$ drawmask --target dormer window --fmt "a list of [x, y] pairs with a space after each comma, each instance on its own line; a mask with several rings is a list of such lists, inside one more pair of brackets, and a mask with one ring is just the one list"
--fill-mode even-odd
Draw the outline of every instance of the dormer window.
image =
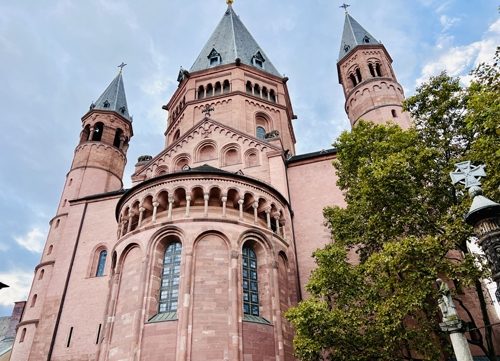
[[370, 43], [370, 37], [366, 35], [365, 35], [363, 39], [363, 43]]
[[256, 51], [258, 52], [252, 57], [252, 64], [257, 67], [260, 68], [264, 68], [264, 64], [265, 60], [260, 51]]
[[346, 54], [350, 49], [350, 46], [348, 44], [344, 44], [344, 50]]
[[105, 100], [103, 104], [104, 109], [105, 108], [109, 108], [110, 106], [110, 104], [108, 100]]
[[126, 110], [126, 107], [124, 106], [120, 107], [119, 109], [121, 113], [121, 114], [125, 114]]
[[210, 66], [216, 66], [221, 64], [221, 55], [213, 48], [209, 55], [208, 56]]

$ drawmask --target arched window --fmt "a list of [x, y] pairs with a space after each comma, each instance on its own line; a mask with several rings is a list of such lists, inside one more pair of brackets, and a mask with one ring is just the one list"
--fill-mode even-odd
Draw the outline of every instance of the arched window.
[[94, 125], [94, 131], [92, 135], [92, 141], [101, 141], [102, 136], [103, 132], [104, 124], [100, 122], [99, 122]]
[[277, 101], [277, 98], [274, 90], [270, 90], [269, 95], [269, 100], [274, 103], [278, 102]]
[[47, 255], [50, 255], [52, 253], [53, 249], [53, 245], [50, 245], [47, 252]]
[[242, 250], [242, 268], [243, 290], [243, 313], [254, 316], [259, 316], [259, 302], [258, 279], [257, 258], [254, 249], [250, 246], [245, 245]]
[[222, 86], [220, 82], [216, 82], [214, 91], [214, 95], [217, 95], [221, 94], [222, 90]]
[[90, 132], [90, 125], [87, 124], [82, 131], [80, 140], [80, 144], [84, 142], [88, 141], [89, 136]]
[[99, 254], [98, 262], [97, 264], [95, 276], [98, 277], [100, 277], [104, 275], [105, 266], [106, 262], [107, 252], [106, 250], [102, 250]]
[[45, 271], [43, 270], [45, 269], [41, 269], [39, 275], [38, 280], [42, 280], [44, 276]]
[[116, 129], [115, 135], [113, 143], [113, 146], [117, 148], [121, 148], [120, 147], [121, 140], [123, 133], [122, 129], [118, 128], [119, 129]]
[[260, 97], [261, 95], [260, 86], [257, 84], [255, 84], [254, 87], [253, 92], [254, 90], [254, 95]]
[[377, 76], [381, 77], [382, 76], [381, 67], [379, 63], [377, 63], [375, 67], [376, 72]]
[[180, 129], [178, 129], [175, 133], [173, 139], [173, 141], [175, 141], [179, 139], [180, 137]]
[[203, 86], [201, 84], [198, 89], [197, 96], [198, 99], [203, 99], [205, 96], [205, 91]]
[[37, 298], [37, 294], [35, 294], [32, 298], [30, 307], [34, 307], [36, 304]]
[[214, 96], [213, 95], [213, 88], [212, 84], [208, 84], [206, 88], [206, 97]]
[[247, 81], [246, 86], [246, 91], [248, 94], [252, 94], [253, 90], [252, 85], [250, 81]]
[[393, 110], [392, 108], [391, 113], [394, 118], [398, 117], [397, 114], [396, 110], [394, 108]]
[[355, 87], [357, 85], [357, 81], [355, 76], [354, 74], [350, 74], [349, 77], [349, 78], [351, 81], [353, 87]]
[[369, 63], [368, 65], [370, 73], [372, 77], [376, 77], [375, 71], [374, 67], [372, 63]]
[[259, 139], [265, 139], [266, 132], [265, 128], [261, 126], [257, 126], [256, 129], [256, 137]]
[[230, 89], [230, 84], [228, 80], [224, 80], [223, 85], [223, 93], [229, 93]]
[[268, 93], [268, 89], [265, 87], [263, 87], [262, 90], [262, 98], [267, 99], [268, 99], [269, 95]]
[[356, 68], [356, 78], [359, 84], [362, 80], [362, 78], [361, 73], [359, 68]]
[[180, 269], [182, 246], [180, 242], [174, 242], [167, 247], [165, 251], [163, 263], [163, 270], [161, 278], [161, 284], [159, 302], [159, 313], [172, 312], [177, 312], [179, 287]]

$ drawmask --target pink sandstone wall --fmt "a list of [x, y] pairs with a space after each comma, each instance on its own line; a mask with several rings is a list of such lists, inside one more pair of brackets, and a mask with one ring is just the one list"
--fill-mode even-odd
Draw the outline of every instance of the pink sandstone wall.
[[304, 297], [305, 295], [305, 286], [311, 272], [316, 266], [311, 254], [316, 250], [331, 241], [330, 231], [324, 224], [323, 209], [327, 206], [336, 205], [345, 206], [342, 194], [336, 185], [337, 178], [332, 163], [334, 156], [330, 155], [290, 164], [288, 168], [288, 178], [290, 190], [291, 204], [294, 211], [294, 223], [300, 283]]

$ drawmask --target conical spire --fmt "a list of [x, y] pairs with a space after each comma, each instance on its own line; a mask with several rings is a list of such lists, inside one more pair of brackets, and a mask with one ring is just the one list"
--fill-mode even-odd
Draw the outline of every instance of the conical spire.
[[235, 62], [237, 58], [244, 64], [255, 67], [266, 72], [280, 77], [282, 76], [276, 69], [250, 33], [235, 13], [229, 2], [227, 10], [190, 70], [192, 72], [203, 70], [216, 66], [230, 64]]
[[381, 44], [348, 13], [346, 12], [345, 20], [341, 44], [339, 56], [339, 61], [352, 51], [356, 46], [361, 45], [377, 45]]
[[92, 104], [91, 109], [97, 109], [102, 110], [113, 111], [130, 120], [123, 81], [122, 74], [122, 67], [117, 75], [98, 99], [95, 103]]

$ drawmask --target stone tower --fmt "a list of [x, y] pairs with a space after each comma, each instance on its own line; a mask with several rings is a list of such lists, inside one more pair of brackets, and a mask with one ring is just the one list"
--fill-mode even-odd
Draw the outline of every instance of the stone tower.
[[352, 126], [356, 126], [357, 120], [362, 119], [379, 124], [383, 124], [389, 121], [397, 124], [404, 128], [409, 127], [410, 123], [409, 115], [402, 111], [402, 103], [404, 96], [402, 87], [398, 82], [392, 66], [392, 59], [384, 46], [372, 35], [359, 24], [350, 14], [346, 12], [338, 63], [337, 64], [339, 81], [343, 88], [346, 100], [345, 105], [345, 110]]
[[[103, 243], [91, 244], [85, 239], [89, 236], [94, 237], [100, 233], [96, 240], [104, 238], [106, 234], [97, 226], [94, 235], [83, 235], [84, 224], [89, 222], [89, 214], [92, 208], [102, 208], [102, 212], [107, 212], [103, 206], [86, 201], [98, 195], [106, 194], [108, 199], [116, 198], [116, 194], [121, 194], [123, 176], [129, 139], [132, 135], [132, 120], [129, 116], [121, 69], [118, 74], [95, 103], [91, 104], [89, 111], [82, 118], [82, 129], [71, 167], [67, 175], [60, 202], [56, 214], [50, 222], [49, 232], [40, 262], [35, 269], [35, 275], [21, 323], [18, 327], [18, 346], [13, 350], [12, 360], [36, 360], [51, 359], [57, 346], [56, 340], [65, 339], [73, 326], [67, 326], [67, 314], [72, 309], [75, 295], [68, 294], [68, 289], [78, 284], [82, 286], [80, 301], [86, 299], [99, 285], [88, 285], [79, 282], [81, 278], [97, 272], [96, 265], [93, 259], [88, 269], [75, 278], [75, 261], [82, 251], [97, 253], [102, 257]], [[108, 222], [116, 223], [112, 217], [98, 216], [103, 223], [108, 217]], [[89, 319], [98, 317], [101, 323], [100, 315], [89, 315]], [[84, 311], [84, 304], [78, 306]], [[107, 284], [101, 280], [101, 286]]]

